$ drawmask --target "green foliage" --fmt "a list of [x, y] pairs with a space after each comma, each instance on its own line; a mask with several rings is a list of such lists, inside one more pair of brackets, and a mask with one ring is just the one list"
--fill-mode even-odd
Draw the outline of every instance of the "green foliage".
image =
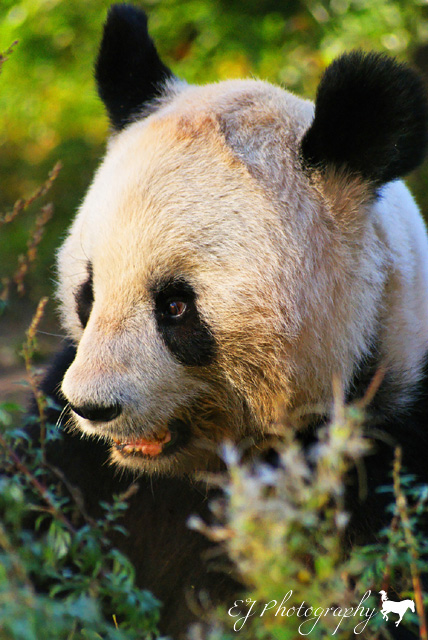
[[[79, 511], [77, 502], [66, 493], [61, 481], [45, 462], [44, 448], [33, 442], [27, 431], [5, 428], [11, 423], [10, 408], [0, 404], [0, 466], [3, 471], [0, 481], [0, 636], [3, 640], [38, 640], [43, 637], [58, 640], [86, 639], [129, 640], [158, 637], [156, 631], [160, 605], [150, 593], [136, 587], [134, 569], [125, 556], [111, 546], [108, 535], [114, 530], [126, 535], [120, 524], [120, 518], [127, 506], [123, 499], [115, 497], [112, 504], [103, 503], [104, 516], [95, 522], [84, 518]], [[58, 430], [47, 424], [44, 447], [58, 436]], [[14, 452], [21, 450], [21, 458]]]
[[[94, 86], [92, 70], [102, 27], [110, 0], [2, 0], [0, 7], [0, 50], [4, 50], [16, 39], [19, 43], [3, 70], [0, 89], [0, 170], [2, 177], [0, 211], [19, 197], [32, 192], [59, 159], [65, 167], [53, 189], [56, 213], [42, 247], [41, 259], [32, 282], [34, 300], [48, 292], [54, 252], [60, 237], [89, 184], [107, 133], [107, 120]], [[279, 3], [273, 0], [236, 0], [232, 3], [225, 0], [149, 0], [135, 3], [144, 7], [149, 15], [150, 30], [165, 60], [177, 74], [190, 82], [203, 82], [253, 75], [281, 84], [312, 99], [321, 72], [334, 56], [352, 47], [381, 49], [408, 60], [428, 41], [428, 15], [426, 3], [420, 0], [294, 0]], [[0, 239], [0, 277], [10, 273], [9, 263], [23, 250], [31, 211], [7, 229], [3, 229]], [[419, 201], [428, 210], [426, 191], [426, 172], [413, 180]]]

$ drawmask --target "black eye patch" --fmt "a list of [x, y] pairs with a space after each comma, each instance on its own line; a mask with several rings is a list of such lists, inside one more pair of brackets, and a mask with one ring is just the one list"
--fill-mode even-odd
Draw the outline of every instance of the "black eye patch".
[[94, 299], [93, 292], [93, 274], [92, 265], [89, 261], [87, 266], [88, 276], [87, 280], [82, 284], [79, 287], [75, 293], [76, 311], [83, 329], [85, 327], [89, 319], [93, 304]]
[[159, 285], [153, 289], [155, 308], [155, 316], [159, 333], [173, 356], [182, 364], [190, 366], [203, 366], [211, 363], [215, 355], [215, 340], [208, 326], [201, 318], [197, 308], [195, 291], [189, 283], [182, 279], [173, 279]]

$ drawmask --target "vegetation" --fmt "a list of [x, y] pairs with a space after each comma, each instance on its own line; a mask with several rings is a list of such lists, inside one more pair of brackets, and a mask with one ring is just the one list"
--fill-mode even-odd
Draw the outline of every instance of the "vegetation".
[[[188, 523], [225, 546], [247, 590], [241, 602], [211, 614], [208, 632], [197, 626], [189, 633], [192, 640], [230, 640], [238, 630], [242, 640], [296, 640], [302, 620], [296, 613], [274, 616], [289, 590], [293, 595], [282, 604], [285, 612], [302, 601], [321, 607], [355, 608], [369, 589], [372, 593], [363, 606], [378, 611], [378, 600], [372, 592], [400, 583], [400, 596], [415, 599], [416, 613], [407, 613], [402, 625], [409, 625], [420, 640], [428, 640], [420, 575], [428, 570], [428, 544], [418, 532], [420, 520], [427, 515], [428, 487], [416, 485], [402, 470], [398, 449], [391, 486], [391, 524], [382, 534], [382, 543], [344, 553], [343, 536], [348, 517], [344, 507], [344, 477], [350, 466], [357, 463], [369, 445], [363, 433], [364, 402], [345, 408], [338, 389], [334, 419], [322, 431], [309, 459], [290, 432], [279, 455], [283, 464], [275, 470], [265, 465], [243, 465], [236, 450], [225, 446], [224, 456], [228, 471], [222, 481], [225, 497], [211, 506], [219, 523], [213, 528], [194, 518]], [[0, 131], [2, 188], [0, 199], [0, 278], [0, 313], [28, 283], [33, 302], [50, 291], [52, 257], [59, 238], [89, 183], [107, 133], [107, 121], [96, 95], [90, 73], [107, 4], [104, 0], [3, 0], [0, 9], [0, 64], [10, 58], [2, 70], [0, 100], [2, 123]], [[45, 460], [45, 446], [58, 436], [55, 426], [45, 422], [46, 399], [38, 392], [34, 350], [37, 329], [46, 301], [41, 299], [22, 352], [31, 388], [36, 396], [42, 437], [38, 445], [23, 428], [25, 410], [20, 406], [0, 401], [0, 532], [0, 640], [37, 640], [42, 637], [62, 640], [156, 638], [161, 606], [152, 595], [135, 587], [133, 567], [109, 542], [109, 530], [121, 528], [121, 515], [126, 508], [126, 496], [117, 496], [111, 505], [103, 504], [104, 516], [95, 522], [82, 518], [76, 526], [76, 512], [81, 516], [79, 501]], [[428, 36], [428, 11], [424, 0], [292, 0], [284, 4], [271, 0], [218, 0], [148, 0], [151, 30], [163, 56], [177, 74], [190, 81], [202, 82], [251, 74], [281, 83], [312, 98], [322, 69], [340, 52], [351, 47], [384, 49], [401, 58], [423, 62]], [[341, 639], [353, 636], [356, 625], [365, 621], [349, 616], [320, 615], [307, 630], [312, 639], [334, 636]], [[378, 614], [368, 621], [361, 638], [380, 637], [389, 628]], [[413, 179], [420, 203], [428, 210], [428, 198], [422, 188], [427, 176], [425, 168]], [[49, 189], [56, 215], [50, 205], [39, 203]], [[262, 615], [263, 606], [276, 602]], [[19, 39], [12, 53], [6, 49]], [[58, 158], [64, 166], [59, 174]]]
[[[158, 637], [156, 630], [160, 605], [150, 593], [137, 588], [134, 583], [134, 571], [128, 560], [109, 544], [108, 533], [113, 529], [122, 530], [118, 521], [127, 504], [118, 497], [110, 504], [105, 504], [105, 517], [97, 521], [88, 521], [78, 528], [73, 525], [78, 503], [65, 495], [64, 485], [45, 461], [43, 447], [33, 445], [25, 431], [7, 430], [0, 438], [2, 476], [0, 480], [0, 637], [4, 640], [39, 640], [44, 637], [59, 640], [86, 639], [129, 640]], [[59, 436], [57, 430], [50, 424], [45, 432], [44, 444]], [[1, 411], [2, 429], [14, 407], [2, 406]], [[25, 461], [21, 460], [14, 451], [18, 447], [26, 448]]]

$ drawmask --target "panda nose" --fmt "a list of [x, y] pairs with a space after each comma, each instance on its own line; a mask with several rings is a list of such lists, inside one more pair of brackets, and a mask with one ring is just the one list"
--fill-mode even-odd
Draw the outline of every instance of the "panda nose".
[[105, 406], [93, 404], [85, 404], [80, 406], [76, 406], [71, 404], [69, 405], [72, 410], [81, 417], [94, 422], [108, 422], [113, 420], [121, 414], [122, 408], [118, 402], [109, 406]]

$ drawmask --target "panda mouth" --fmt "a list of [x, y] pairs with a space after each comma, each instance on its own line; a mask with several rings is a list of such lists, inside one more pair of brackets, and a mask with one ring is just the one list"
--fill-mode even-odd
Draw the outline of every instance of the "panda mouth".
[[158, 435], [156, 438], [134, 438], [127, 440], [120, 440], [116, 438], [112, 438], [114, 445], [114, 449], [120, 453], [120, 455], [126, 458], [131, 457], [140, 457], [145, 459], [156, 458], [172, 454], [184, 445], [187, 438], [187, 426], [183, 421], [176, 419], [172, 419], [167, 425]]

